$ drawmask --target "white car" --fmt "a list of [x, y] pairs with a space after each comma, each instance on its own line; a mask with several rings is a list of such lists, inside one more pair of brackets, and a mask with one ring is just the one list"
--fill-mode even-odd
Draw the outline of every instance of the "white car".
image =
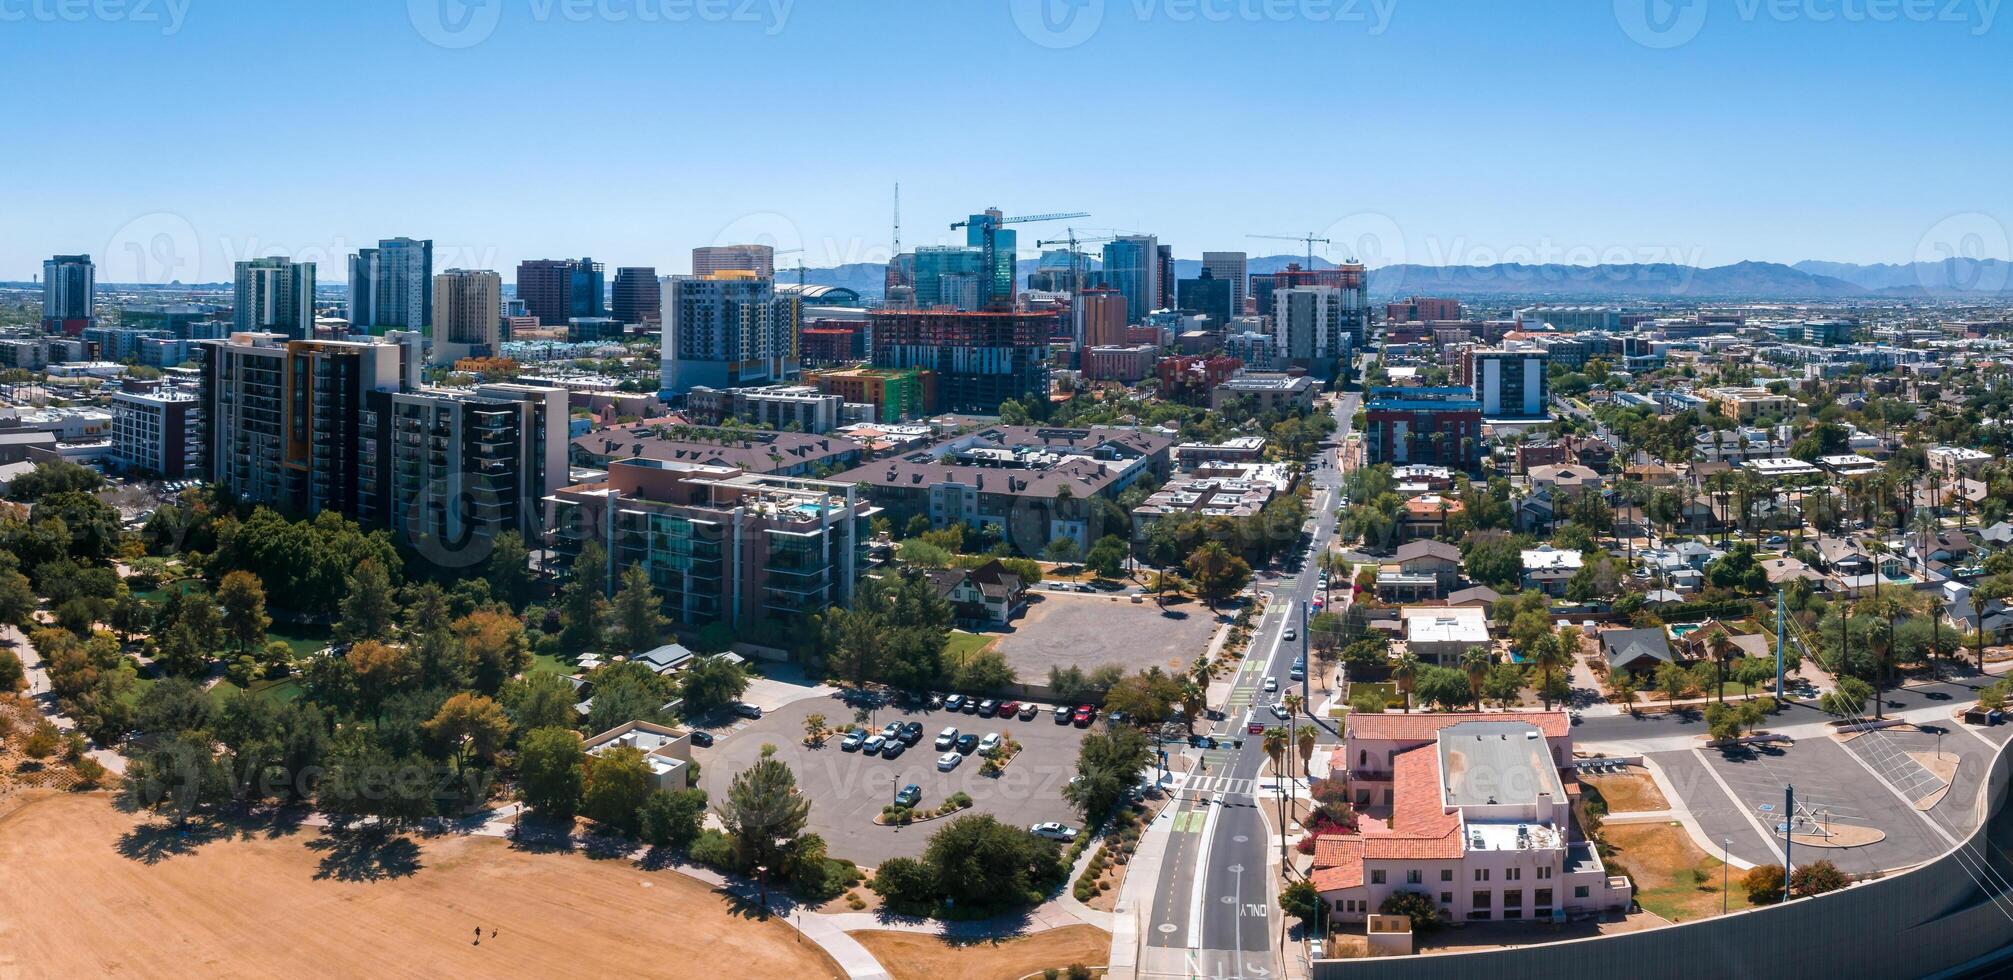
[[1277, 691], [1278, 685], [1275, 677], [1271, 676], [1266, 676], [1263, 683], [1263, 688], [1266, 693], [1273, 693]]
[[949, 751], [941, 755], [937, 761], [937, 769], [947, 772], [955, 769], [961, 763], [963, 756], [955, 751]]
[[1058, 822], [1046, 822], [1034, 824], [1029, 831], [1037, 836], [1066, 843], [1074, 840], [1078, 835], [1078, 831]]
[[1002, 737], [998, 732], [986, 734], [980, 741], [978, 751], [982, 754], [988, 754], [999, 748], [1002, 743]]
[[1275, 702], [1269, 706], [1270, 712], [1277, 718], [1281, 720], [1286, 720], [1290, 718], [1290, 713], [1282, 703]]
[[867, 755], [878, 755], [886, 743], [886, 738], [877, 734], [869, 737], [864, 741], [863, 752]]
[[934, 741], [934, 749], [941, 751], [953, 749], [960, 732], [955, 726], [943, 729]]

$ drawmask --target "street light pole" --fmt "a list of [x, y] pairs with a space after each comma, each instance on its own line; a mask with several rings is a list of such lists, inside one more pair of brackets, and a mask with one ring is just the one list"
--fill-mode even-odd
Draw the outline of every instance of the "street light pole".
[[1728, 896], [1730, 885], [1730, 838], [1723, 837], [1723, 875], [1722, 898], [1722, 916], [1728, 913]]

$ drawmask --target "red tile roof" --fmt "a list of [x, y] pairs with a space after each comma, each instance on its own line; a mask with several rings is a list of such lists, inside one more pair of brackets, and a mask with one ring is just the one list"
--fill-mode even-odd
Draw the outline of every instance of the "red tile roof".
[[1317, 839], [1313, 870], [1311, 881], [1318, 892], [1329, 892], [1358, 887], [1364, 883], [1363, 864], [1364, 840], [1355, 836], [1324, 836]]
[[1570, 722], [1565, 711], [1545, 712], [1490, 712], [1382, 714], [1350, 714], [1347, 725], [1347, 736], [1353, 738], [1401, 741], [1433, 741], [1441, 729], [1460, 723], [1474, 721], [1509, 722], [1525, 722], [1536, 726], [1546, 738], [1560, 738], [1569, 734]]
[[1393, 788], [1394, 806], [1390, 834], [1364, 838], [1364, 857], [1371, 859], [1456, 859], [1463, 854], [1459, 815], [1446, 811], [1442, 801], [1439, 748], [1436, 744], [1417, 747], [1398, 754], [1393, 764]]

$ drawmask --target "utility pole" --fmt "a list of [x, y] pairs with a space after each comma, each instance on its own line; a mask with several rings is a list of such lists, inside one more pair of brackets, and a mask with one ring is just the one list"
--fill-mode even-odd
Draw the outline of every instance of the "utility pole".
[[1791, 850], [1793, 845], [1793, 834], [1795, 815], [1793, 785], [1785, 784], [1785, 807], [1783, 841], [1783, 868], [1785, 879], [1783, 894], [1783, 901], [1788, 902], [1791, 897], [1790, 879], [1792, 872]]
[[1782, 708], [1784, 695], [1784, 623], [1785, 619], [1784, 598], [1785, 590], [1779, 588], [1776, 606], [1777, 617], [1776, 630], [1777, 672], [1775, 693], [1778, 709]]

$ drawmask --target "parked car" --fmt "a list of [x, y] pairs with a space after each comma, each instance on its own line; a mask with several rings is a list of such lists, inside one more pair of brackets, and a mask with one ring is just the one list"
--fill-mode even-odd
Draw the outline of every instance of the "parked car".
[[998, 749], [1003, 743], [1002, 736], [996, 731], [985, 735], [978, 743], [978, 751], [984, 754], [989, 754]]
[[955, 747], [957, 752], [961, 754], [969, 754], [975, 750], [979, 742], [979, 737], [972, 733], [964, 733], [957, 738]]
[[1074, 709], [1067, 705], [1057, 705], [1053, 710], [1054, 721], [1058, 724], [1068, 724], [1072, 719]]
[[743, 702], [737, 702], [732, 709], [732, 713], [742, 717], [752, 719], [760, 719], [763, 715], [762, 709], [757, 706]]
[[883, 759], [896, 759], [905, 751], [906, 747], [900, 740], [886, 740], [880, 753]]
[[966, 698], [960, 708], [961, 712], [967, 714], [974, 714], [980, 712], [980, 703], [977, 699]]
[[920, 787], [915, 784], [909, 784], [902, 787], [895, 796], [894, 801], [895, 805], [907, 808], [912, 808], [919, 804], [922, 792]]
[[1078, 706], [1074, 714], [1073, 723], [1078, 727], [1088, 727], [1095, 716], [1095, 709], [1088, 705]]
[[897, 740], [900, 736], [902, 729], [902, 724], [898, 722], [891, 722], [883, 728], [880, 733], [884, 740], [890, 741]]
[[840, 742], [841, 750], [849, 752], [859, 750], [868, 736], [863, 728], [854, 728], [847, 732]]
[[1017, 701], [1005, 701], [999, 707], [997, 713], [998, 717], [1005, 718], [1009, 718], [1013, 717], [1018, 713], [1020, 705]]
[[877, 734], [866, 737], [862, 747], [863, 752], [868, 755], [878, 755], [887, 742], [882, 736]]
[[933, 743], [936, 750], [943, 751], [952, 749], [958, 740], [959, 732], [956, 727], [947, 727], [942, 730]]
[[1020, 704], [1018, 715], [1019, 720], [1032, 720], [1039, 712], [1039, 706], [1031, 702]]
[[714, 744], [715, 738], [711, 733], [703, 731], [696, 731], [691, 733], [691, 741], [694, 746], [701, 747], [710, 747]]
[[901, 724], [898, 739], [905, 745], [912, 747], [920, 742], [924, 733], [923, 727], [919, 722], [912, 721]]
[[985, 699], [980, 701], [977, 707], [977, 714], [988, 717], [993, 716], [996, 712], [999, 703], [993, 699]]
[[950, 711], [961, 711], [967, 699], [963, 696], [958, 694], [953, 694], [946, 696], [943, 700], [943, 707]]
[[937, 769], [947, 772], [956, 769], [962, 760], [962, 756], [954, 750], [941, 755], [937, 761]]
[[1035, 823], [1029, 830], [1037, 836], [1066, 843], [1072, 841], [1078, 836], [1078, 832], [1074, 829], [1058, 822]]

